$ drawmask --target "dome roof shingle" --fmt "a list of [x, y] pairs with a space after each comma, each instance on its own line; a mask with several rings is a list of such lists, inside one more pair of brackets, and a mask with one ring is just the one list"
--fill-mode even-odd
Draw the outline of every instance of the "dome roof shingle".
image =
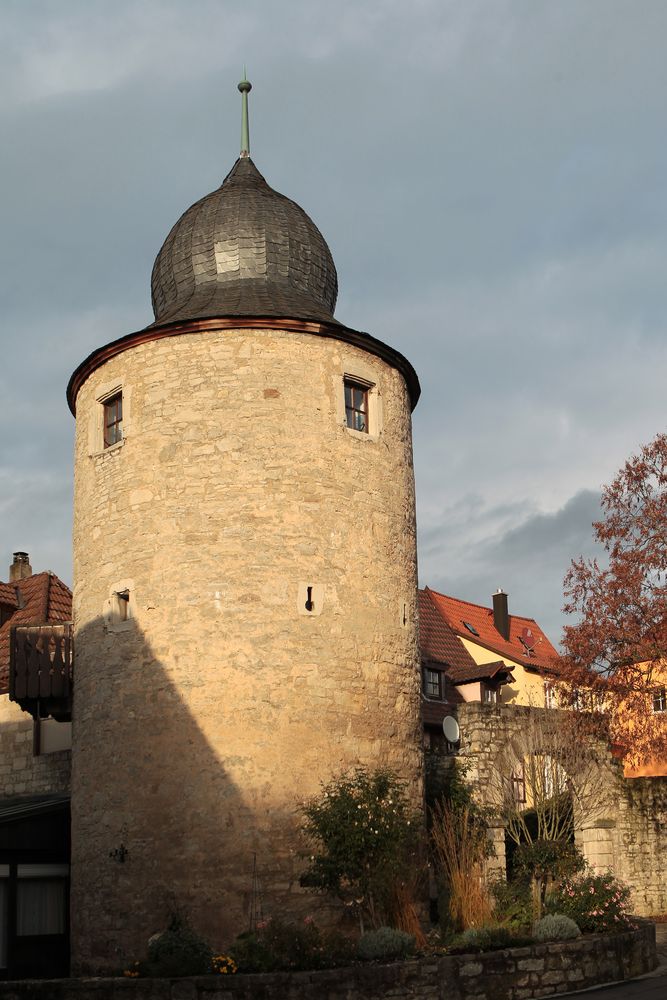
[[337, 274], [331, 253], [322, 235], [309, 217], [297, 204], [271, 188], [248, 156], [241, 155], [219, 188], [192, 205], [173, 226], [155, 261], [151, 282], [155, 326], [195, 319], [242, 316], [277, 317], [332, 322], [337, 296]]

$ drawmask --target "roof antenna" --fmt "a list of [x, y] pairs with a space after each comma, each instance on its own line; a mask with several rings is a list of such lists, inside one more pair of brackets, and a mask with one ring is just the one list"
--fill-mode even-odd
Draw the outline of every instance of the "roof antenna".
[[249, 133], [248, 110], [248, 94], [252, 87], [246, 76], [246, 68], [244, 65], [243, 77], [242, 81], [238, 83], [238, 88], [242, 95], [242, 115], [241, 144], [240, 157], [245, 158], [249, 158]]

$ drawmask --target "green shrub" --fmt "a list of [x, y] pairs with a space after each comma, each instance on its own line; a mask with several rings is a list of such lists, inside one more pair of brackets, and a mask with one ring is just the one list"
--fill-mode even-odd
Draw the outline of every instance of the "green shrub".
[[537, 921], [542, 916], [546, 897], [554, 883], [574, 876], [585, 869], [586, 863], [580, 851], [569, 841], [562, 839], [551, 840], [543, 838], [521, 844], [516, 848], [512, 862], [512, 878], [528, 882], [531, 890], [532, 910], [531, 923]]
[[589, 869], [583, 873], [562, 881], [546, 899], [546, 908], [549, 913], [565, 914], [574, 920], [583, 932], [596, 932], [620, 930], [635, 926], [627, 909], [630, 892], [629, 888], [619, 881], [610, 872], [599, 874]]
[[279, 970], [307, 970], [334, 967], [349, 963], [355, 956], [354, 944], [350, 940], [335, 932], [322, 932], [309, 917], [301, 923], [284, 923], [279, 920], [268, 920], [259, 924], [256, 931], [243, 933], [239, 936], [229, 950], [237, 965], [240, 972], [267, 972]]
[[280, 968], [280, 957], [274, 953], [269, 943], [262, 938], [258, 933], [247, 931], [238, 936], [228, 950], [236, 963], [240, 973], [263, 973], [275, 971]]
[[580, 850], [571, 841], [538, 839], [532, 842], [519, 845], [515, 850], [513, 858], [513, 879], [535, 878], [546, 881], [560, 881], [573, 876], [585, 870], [586, 862]]
[[477, 928], [469, 928], [453, 939], [449, 950], [453, 953], [481, 952], [522, 946], [533, 942], [532, 937], [515, 935], [507, 926], [488, 926]]
[[212, 951], [207, 942], [194, 931], [182, 915], [177, 914], [172, 917], [167, 930], [152, 937], [148, 943], [147, 960], [141, 967], [142, 974], [157, 977], [172, 977], [205, 974], [211, 971]]
[[365, 961], [391, 959], [402, 959], [413, 953], [415, 949], [415, 937], [400, 930], [389, 927], [381, 927], [362, 935], [358, 943], [357, 952], [359, 958]]
[[517, 879], [510, 881], [499, 879], [491, 883], [490, 888], [495, 901], [494, 914], [497, 920], [510, 928], [513, 932], [528, 931], [532, 924], [532, 903], [530, 882], [527, 878]]
[[340, 775], [323, 787], [320, 796], [303, 805], [304, 831], [313, 844], [309, 867], [300, 880], [305, 887], [334, 894], [350, 905], [358, 907], [362, 933], [364, 915], [374, 928], [390, 920], [395, 907], [397, 886], [404, 885], [406, 873], [415, 873], [420, 824], [410, 805], [404, 784], [393, 772], [382, 768], [374, 771], [358, 768], [351, 772]]
[[536, 923], [533, 929], [533, 936], [539, 942], [566, 940], [571, 940], [580, 936], [581, 932], [576, 922], [569, 917], [563, 914], [548, 914]]

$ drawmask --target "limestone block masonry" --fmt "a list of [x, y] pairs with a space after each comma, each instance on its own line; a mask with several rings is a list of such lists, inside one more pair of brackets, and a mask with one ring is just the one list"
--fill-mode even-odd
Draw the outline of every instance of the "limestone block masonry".
[[[663, 876], [667, 859], [667, 777], [624, 778], [621, 763], [605, 748], [597, 757], [595, 773], [600, 775], [595, 783], [602, 791], [595, 801], [590, 815], [575, 807], [575, 841], [590, 865], [601, 871], [611, 869], [616, 877], [627, 884], [631, 891], [630, 905], [633, 913], [646, 917], [662, 915], [667, 911], [667, 885]], [[546, 710], [514, 705], [491, 706], [469, 703], [456, 708], [462, 735], [461, 759], [468, 764], [467, 777], [480, 804], [493, 805], [494, 799], [488, 792], [495, 777], [493, 761], [501, 755], [508, 741], [522, 730], [528, 717], [544, 715]], [[436, 794], [454, 758], [430, 755], [427, 792], [432, 797]], [[494, 852], [489, 863], [490, 874], [503, 874], [506, 868], [504, 834], [500, 828], [493, 831]]]
[[387, 1000], [525, 1000], [579, 991], [605, 983], [624, 981], [646, 974], [657, 966], [655, 926], [647, 923], [635, 931], [583, 937], [575, 941], [544, 944], [479, 954], [422, 957], [411, 961], [388, 964], [367, 963], [345, 968], [320, 971], [167, 979], [89, 979], [0, 983], [0, 1000], [94, 1000], [234, 1000]]
[[69, 793], [70, 771], [70, 750], [64, 750], [40, 756], [33, 756], [33, 722], [31, 717], [21, 710], [17, 704], [10, 701], [8, 695], [0, 695], [0, 794], [2, 798], [21, 797], [34, 795], [65, 794]]
[[[199, 931], [220, 947], [247, 927], [256, 863], [263, 913], [293, 916], [314, 911], [318, 900], [298, 886], [303, 863], [298, 806], [335, 773], [359, 764], [387, 764], [408, 781], [417, 806], [422, 796], [416, 603], [416, 550], [410, 402], [403, 376], [389, 364], [356, 346], [309, 334], [270, 329], [206, 330], [141, 343], [99, 365], [78, 392], [75, 471], [74, 612], [76, 651], [72, 762], [72, 966], [78, 970], [112, 969], [145, 952], [147, 938], [163, 927], [170, 908], [185, 908]], [[343, 376], [371, 384], [376, 434], [352, 432], [344, 425]], [[123, 389], [123, 442], [103, 451], [100, 436], [102, 398]], [[130, 621], [120, 621], [113, 604], [117, 592], [127, 592]], [[305, 608], [309, 587], [315, 609]]]

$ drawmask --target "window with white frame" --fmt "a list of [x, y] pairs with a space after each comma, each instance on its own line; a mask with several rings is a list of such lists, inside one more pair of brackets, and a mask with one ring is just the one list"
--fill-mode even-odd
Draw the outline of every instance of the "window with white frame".
[[360, 432], [369, 433], [370, 426], [369, 413], [369, 385], [346, 376], [344, 382], [346, 423], [347, 427]]
[[497, 687], [482, 682], [482, 702], [485, 704], [494, 705], [498, 703], [498, 691]]
[[110, 447], [122, 441], [123, 435], [123, 403], [122, 390], [102, 401], [103, 412], [103, 445], [105, 449]]
[[382, 431], [382, 402], [378, 386], [372, 378], [373, 373], [369, 366], [360, 364], [337, 375], [336, 400], [336, 410], [338, 419], [351, 435], [365, 441], [377, 441]]

